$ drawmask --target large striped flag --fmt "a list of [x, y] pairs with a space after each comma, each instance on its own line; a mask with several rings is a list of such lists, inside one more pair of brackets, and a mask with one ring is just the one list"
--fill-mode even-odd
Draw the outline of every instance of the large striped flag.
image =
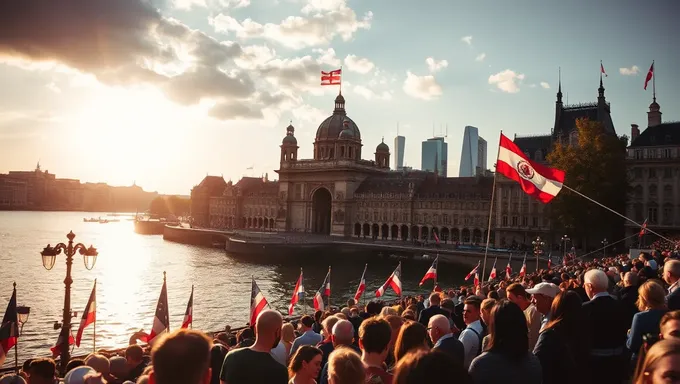
[[300, 301], [304, 301], [304, 295], [303, 274], [302, 267], [301, 269], [300, 275], [296, 283], [295, 287], [288, 310], [289, 316], [292, 316], [294, 311], [294, 306]]
[[399, 297], [402, 293], [401, 270], [401, 261], [394, 271], [387, 280], [376, 292], [376, 297], [381, 297], [385, 292], [388, 287], [392, 288]]
[[152, 329], [150, 333], [145, 341], [150, 344], [152, 343], [154, 339], [163, 334], [170, 332], [168, 299], [166, 282], [165, 271], [164, 273], [164, 278], [160, 296], [157, 305], [154, 318]]
[[330, 297], [331, 291], [330, 281], [331, 273], [331, 267], [329, 266], [328, 272], [321, 286], [314, 296], [313, 301], [314, 306], [315, 310], [319, 310], [323, 311], [325, 307], [323, 297]]
[[422, 286], [426, 281], [430, 279], [434, 279], [436, 281], [437, 277], [438, 257], [437, 255], [431, 266], [421, 280], [418, 286]]
[[477, 265], [466, 275], [465, 280], [466, 281], [470, 279], [470, 278], [476, 274], [480, 266], [481, 261], [479, 261]]
[[93, 324], [96, 320], [96, 279], [86, 306], [76, 335], [75, 342], [76, 346], [80, 347], [80, 344], [84, 330], [88, 325]]
[[14, 283], [13, 292], [9, 302], [1, 324], [0, 325], [0, 366], [2, 366], [7, 355], [10, 349], [16, 345], [19, 334], [17, 309], [16, 288], [16, 283]]
[[360, 298], [364, 292], [366, 287], [365, 276], [365, 275], [367, 268], [367, 264], [366, 264], [363, 272], [361, 278], [359, 285], [356, 292], [354, 296], [354, 300], [358, 303]]
[[321, 84], [322, 86], [333, 85], [340, 85], [341, 81], [342, 69], [336, 69], [338, 70], [333, 70], [328, 72], [322, 71], [321, 72]]
[[193, 301], [194, 291], [194, 287], [192, 284], [192, 289], [189, 301], [188, 302], [187, 307], [181, 328], [189, 328], [193, 323]]
[[258, 315], [269, 305], [266, 299], [262, 293], [253, 277], [251, 277], [252, 281], [251, 286], [250, 313], [250, 326], [255, 326]]
[[644, 86], [644, 90], [646, 90], [648, 85], [648, 82], [653, 79], [654, 73], [654, 61], [653, 61], [650, 67], [646, 76]]

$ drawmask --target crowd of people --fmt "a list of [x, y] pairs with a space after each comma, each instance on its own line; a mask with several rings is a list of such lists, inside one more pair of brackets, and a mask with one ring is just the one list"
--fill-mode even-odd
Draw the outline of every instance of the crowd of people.
[[[100, 353], [69, 361], [63, 383], [68, 384], [115, 383], [194, 384], [289, 383], [293, 384], [430, 383], [521, 383], [525, 384], [598, 383], [680, 383], [680, 268], [680, 261], [669, 251], [653, 251], [632, 259], [626, 255], [589, 261], [577, 260], [567, 265], [474, 287], [463, 287], [442, 291], [438, 287], [427, 297], [404, 297], [391, 305], [371, 300], [362, 309], [351, 299], [339, 310], [320, 312], [287, 323], [279, 312], [268, 309], [260, 313], [254, 326], [233, 334], [226, 332], [209, 337], [202, 332], [183, 329], [168, 334], [153, 345], [148, 355], [140, 345], [130, 345], [121, 357]], [[51, 359], [38, 359], [25, 362], [20, 373], [0, 378], [0, 383], [53, 384], [58, 377], [56, 363]]]

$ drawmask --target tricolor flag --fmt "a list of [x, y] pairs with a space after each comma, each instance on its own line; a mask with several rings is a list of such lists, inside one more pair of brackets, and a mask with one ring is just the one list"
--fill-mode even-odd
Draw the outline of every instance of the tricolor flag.
[[61, 355], [61, 351], [62, 345], [64, 341], [64, 333], [68, 331], [68, 344], [69, 346], [74, 344], [75, 342], [74, 338], [70, 330], [65, 330], [67, 329], [63, 328], [59, 335], [55, 346], [51, 347], [50, 350], [52, 353], [52, 358], [55, 358]]
[[550, 270], [552, 266], [552, 261], [551, 252], [548, 257], [548, 260], [547, 269]]
[[426, 281], [430, 279], [434, 279], [436, 282], [437, 276], [438, 256], [437, 256], [428, 270], [424, 276], [421, 280], [418, 286], [422, 286], [425, 282]]
[[496, 265], [497, 259], [497, 257], [495, 260], [489, 276], [489, 281], [491, 281], [497, 277]]
[[192, 284], [192, 289], [189, 301], [188, 302], [187, 307], [181, 328], [188, 328], [193, 325], [193, 301], [194, 291], [194, 287]]
[[365, 277], [365, 273], [367, 269], [367, 264], [366, 264], [363, 272], [361, 278], [359, 285], [356, 292], [354, 296], [354, 300], [358, 303], [361, 296], [365, 290], [366, 286]]
[[16, 284], [14, 284], [13, 292], [9, 302], [1, 324], [0, 325], [0, 366], [2, 366], [7, 355], [12, 347], [16, 345], [19, 334], [17, 309], [16, 288]]
[[476, 289], [479, 287], [480, 281], [479, 276], [479, 272], [475, 272], [474, 279], [474, 285]]
[[509, 280], [511, 277], [512, 272], [511, 261], [512, 254], [510, 254], [509, 258], [508, 263], [505, 270], [506, 274], [505, 278]]
[[530, 160], [517, 145], [501, 133], [497, 165], [496, 170], [503, 175], [518, 182], [521, 186], [525, 193], [530, 195], [544, 203], [550, 202], [561, 190], [565, 179], [565, 172], [554, 168], [550, 168]]
[[150, 333], [147, 337], [145, 341], [150, 344], [159, 336], [165, 333], [170, 333], [168, 299], [166, 282], [165, 271], [164, 273], [164, 279], [160, 295], [157, 304], [152, 328]]
[[323, 299], [324, 296], [329, 297], [331, 292], [330, 281], [331, 269], [329, 266], [329, 270], [321, 286], [314, 296], [313, 301], [314, 306], [315, 310], [319, 310], [323, 311], [325, 307]]
[[466, 275], [465, 280], [465, 281], [469, 280], [478, 270], [480, 266], [481, 261]]
[[645, 219], [645, 220], [642, 225], [639, 234], [639, 239], [640, 239], [645, 235], [647, 231], [647, 227], [648, 219]]
[[436, 242], [436, 244], [440, 244], [440, 240], [436, 232], [434, 230], [433, 232], [432, 231], [433, 235], [433, 236]]
[[265, 307], [269, 305], [266, 299], [259, 288], [253, 277], [252, 280], [251, 287], [250, 310], [250, 326], [255, 326], [258, 315], [263, 311]]
[[647, 74], [646, 77], [644, 85], [644, 90], [646, 90], [649, 81], [652, 80], [654, 73], [654, 61], [653, 61]]
[[82, 338], [83, 332], [86, 327], [96, 321], [96, 279], [94, 285], [87, 303], [76, 335], [75, 342], [76, 346], [80, 347], [80, 343]]
[[331, 85], [340, 85], [341, 83], [341, 79], [342, 69], [336, 69], [338, 70], [334, 70], [327, 72], [321, 71], [321, 84], [322, 86]]
[[387, 280], [376, 292], [376, 297], [381, 297], [385, 292], [388, 287], [392, 288], [399, 297], [402, 293], [401, 272], [401, 261], [397, 267]]
[[304, 301], [304, 296], [303, 275], [302, 268], [299, 278], [296, 283], [289, 307], [289, 316], [293, 316], [292, 315], [294, 311], [294, 306], [300, 301]]
[[601, 74], [604, 74], [605, 77], [609, 77], [608, 76], [603, 66], [602, 61], [601, 62]]
[[524, 277], [526, 274], [526, 254], [525, 252], [523, 263], [521, 268], [519, 274], [520, 277]]

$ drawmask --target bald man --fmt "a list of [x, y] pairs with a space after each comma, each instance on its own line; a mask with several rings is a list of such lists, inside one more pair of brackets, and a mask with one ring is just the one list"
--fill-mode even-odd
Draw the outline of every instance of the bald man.
[[289, 381], [286, 368], [275, 360], [269, 352], [277, 346], [281, 338], [281, 331], [283, 319], [279, 312], [272, 310], [264, 310], [257, 318], [255, 327], [256, 341], [251, 347], [233, 350], [226, 355], [220, 377], [220, 384], [264, 383], [285, 384]]
[[680, 310], [680, 290], [676, 288], [680, 285], [680, 261], [676, 260], [669, 260], [664, 264], [663, 277], [664, 281], [669, 285], [667, 300], [668, 309], [671, 310]]
[[451, 331], [451, 327], [448, 318], [439, 314], [431, 317], [428, 324], [428, 331], [431, 339], [434, 344], [433, 350], [437, 350], [442, 351], [450, 355], [460, 366], [462, 368], [464, 364], [464, 347], [461, 341], [456, 338]]
[[360, 354], [359, 348], [353, 345], [355, 332], [352, 323], [347, 320], [341, 319], [336, 322], [332, 328], [331, 338], [332, 344], [322, 344], [319, 348], [323, 353], [321, 365], [322, 369], [319, 373], [318, 382], [323, 384], [328, 382], [328, 358], [332, 352], [340, 347], [348, 347]]

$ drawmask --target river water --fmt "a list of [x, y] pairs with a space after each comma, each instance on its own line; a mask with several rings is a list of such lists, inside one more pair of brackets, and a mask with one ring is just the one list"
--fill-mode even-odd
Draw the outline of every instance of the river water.
[[[312, 306], [312, 297], [324, 279], [329, 263], [332, 267], [332, 304], [343, 302], [354, 295], [364, 267], [362, 260], [322, 255], [302, 260], [298, 259], [275, 264], [252, 263], [229, 255], [223, 250], [186, 245], [166, 241], [159, 235], [140, 235], [133, 232], [133, 222], [125, 221], [104, 224], [83, 222], [83, 217], [99, 217], [107, 214], [72, 212], [0, 212], [0, 317], [3, 313], [11, 295], [13, 280], [17, 283], [18, 304], [31, 307], [31, 313], [19, 340], [19, 362], [29, 357], [48, 356], [60, 332], [53, 329], [53, 322], [61, 320], [64, 296], [65, 256], [59, 255], [53, 269], [49, 271], [42, 266], [40, 251], [49, 243], [67, 242], [66, 235], [71, 229], [76, 235], [75, 241], [93, 245], [100, 251], [95, 267], [88, 272], [80, 255], [74, 256], [71, 308], [79, 314], [73, 321], [73, 330], [75, 334], [95, 279], [97, 279], [97, 349], [126, 346], [131, 333], [141, 329], [150, 330], [163, 278], [163, 271], [167, 271], [167, 282], [171, 329], [178, 328], [181, 324], [193, 284], [195, 286], [193, 328], [217, 332], [228, 324], [234, 327], [245, 325], [248, 319], [251, 282], [250, 277], [254, 277], [272, 307], [285, 313], [300, 269], [304, 268], [307, 306]], [[403, 294], [426, 293], [433, 287], [431, 282], [419, 289], [418, 283], [429, 266], [428, 262], [406, 261], [402, 263]], [[370, 299], [396, 266], [397, 260], [368, 260], [366, 299]], [[439, 279], [443, 288], [462, 283], [468, 269], [442, 263], [439, 267]], [[89, 353], [93, 346], [93, 326], [85, 330], [81, 346], [73, 351], [74, 355]], [[14, 351], [10, 352], [5, 365], [13, 364]], [[390, 289], [384, 299], [395, 297]], [[295, 313], [303, 312], [299, 305]]]

